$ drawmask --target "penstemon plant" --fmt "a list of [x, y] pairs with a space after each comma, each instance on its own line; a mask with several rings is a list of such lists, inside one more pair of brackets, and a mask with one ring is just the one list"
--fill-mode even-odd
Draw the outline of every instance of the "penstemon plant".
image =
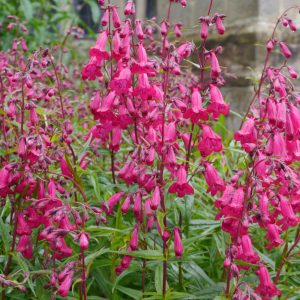
[[[226, 296], [230, 291], [230, 282], [234, 280], [233, 299], [239, 299], [250, 295], [254, 298], [270, 299], [281, 294], [277, 287], [283, 267], [287, 262], [294, 248], [298, 245], [300, 240], [299, 227], [300, 218], [295, 214], [299, 212], [299, 151], [299, 133], [300, 111], [297, 107], [299, 103], [299, 96], [292, 81], [298, 77], [295, 70], [287, 63], [292, 54], [286, 42], [276, 39], [276, 32], [280, 24], [296, 32], [296, 26], [287, 14], [292, 10], [300, 10], [297, 5], [286, 10], [277, 21], [271, 37], [267, 43], [266, 48], [267, 53], [258, 86], [242, 122], [240, 130], [235, 133], [234, 138], [249, 155], [243, 169], [237, 171], [228, 184], [222, 196], [215, 203], [220, 210], [218, 218], [224, 217], [222, 224], [222, 229], [231, 235], [231, 243], [227, 250], [224, 265], [228, 270], [227, 277]], [[253, 248], [253, 231], [256, 223], [265, 233], [265, 240], [264, 245], [267, 250], [285, 245], [283, 252], [276, 270], [274, 282], [272, 282], [266, 263]], [[243, 280], [243, 271], [255, 271], [261, 283], [254, 290], [248, 283]], [[283, 57], [282, 65], [277, 66], [271, 66], [270, 59], [277, 46]], [[285, 233], [291, 228], [297, 226], [293, 243], [289, 245], [289, 240], [284, 240]], [[236, 266], [235, 259], [246, 263], [242, 266]]]
[[[288, 61], [292, 54], [287, 44], [275, 37], [280, 24], [295, 32], [297, 27], [287, 14], [298, 6], [286, 10], [278, 20], [266, 47], [267, 53], [258, 86], [233, 141], [223, 142], [218, 127], [231, 110], [220, 92], [225, 82], [219, 62], [223, 47], [208, 48], [208, 36], [213, 32], [223, 36], [225, 14], [211, 13], [214, 2], [210, 0], [206, 14], [199, 17], [199, 46], [184, 39], [184, 27], [179, 23], [171, 23], [173, 6], [186, 7], [186, 0], [168, 0], [167, 15], [159, 24], [155, 18], [145, 21], [136, 19], [134, 0], [128, 0], [121, 19], [117, 6], [110, 1], [98, 0], [102, 12], [101, 29], [95, 43], [88, 51], [89, 60], [80, 70], [72, 60], [66, 67], [63, 59], [69, 37], [77, 37], [83, 32], [73, 26], [59, 46], [38, 50], [29, 55], [24, 35], [28, 29], [16, 16], [10, 16], [7, 30], [16, 33], [11, 49], [0, 53], [1, 156], [0, 193], [2, 204], [0, 225], [4, 252], [0, 278], [3, 299], [18, 299], [21, 292], [29, 291], [37, 298], [39, 274], [45, 279], [41, 289], [46, 291], [45, 299], [129, 299], [211, 299], [218, 294], [230, 299], [271, 299], [281, 295], [280, 283], [281, 275], [300, 242], [299, 228], [300, 194], [299, 188], [300, 130], [299, 96], [293, 84], [298, 75]], [[216, 291], [209, 294], [197, 280], [201, 276], [211, 286], [213, 282], [195, 261], [200, 251], [191, 252], [199, 245], [208, 252], [207, 240], [191, 235], [191, 226], [204, 220], [191, 220], [187, 213], [187, 206], [192, 211], [203, 210], [207, 203], [218, 221], [206, 220], [207, 232], [217, 240], [219, 254], [224, 258], [224, 272], [217, 277], [223, 284], [213, 286]], [[263, 248], [271, 252], [278, 248], [281, 254], [271, 274], [269, 268], [270, 259]], [[280, 66], [270, 66], [271, 56], [278, 49], [284, 58]], [[222, 166], [229, 161], [228, 151], [240, 153], [228, 168]], [[191, 290], [187, 283], [192, 275], [198, 286]], [[133, 278], [126, 288], [119, 286], [120, 280]], [[259, 241], [259, 231], [266, 235]], [[221, 265], [215, 265], [209, 268], [221, 269]], [[213, 256], [209, 253], [203, 260]]]
[[[207, 16], [200, 18], [202, 44], [197, 48], [190, 42], [175, 43], [168, 38], [172, 28], [176, 33], [177, 37], [181, 37], [182, 26], [169, 23], [173, 5], [187, 6], [185, 1], [169, 1], [168, 16], [160, 22], [160, 26], [152, 22], [143, 27], [141, 21], [135, 19], [135, 10], [133, 1], [128, 1], [124, 13], [127, 17], [122, 25], [115, 6], [107, 3], [101, 3], [104, 12], [101, 22], [103, 29], [99, 34], [97, 42], [89, 51], [90, 61], [83, 69], [82, 78], [92, 80], [98, 79], [100, 86], [92, 100], [90, 107], [97, 123], [90, 132], [94, 143], [98, 143], [100, 147], [107, 146], [111, 154], [111, 176], [114, 184], [120, 179], [128, 184], [126, 190], [119, 191], [108, 200], [109, 214], [122, 199], [121, 211], [125, 215], [132, 209], [135, 219], [131, 237], [127, 247], [128, 254], [122, 258], [115, 271], [119, 275], [128, 269], [132, 260], [131, 252], [141, 249], [156, 249], [147, 241], [152, 234], [156, 243], [161, 245], [163, 258], [162, 295], [167, 293], [168, 260], [172, 257], [169, 250], [173, 247], [175, 256], [180, 260], [183, 253], [182, 236], [182, 223], [180, 215], [178, 224], [168, 224], [168, 215], [173, 211], [175, 198], [195, 194], [191, 182], [192, 175], [203, 175], [209, 186], [209, 192], [213, 195], [225, 189], [225, 182], [219, 176], [208, 157], [211, 153], [222, 151], [221, 137], [210, 127], [221, 114], [225, 115], [229, 114], [229, 106], [224, 101], [219, 88], [224, 83], [217, 57], [221, 51], [221, 46], [207, 51], [206, 46], [209, 25], [214, 25], [219, 34], [224, 34], [223, 15], [217, 14], [210, 16], [212, 1], [210, 4]], [[198, 78], [182, 68], [183, 63], [193, 52], [197, 55], [201, 74]], [[117, 154], [124, 144], [132, 146], [127, 156]], [[143, 262], [142, 288], [144, 292], [146, 260]], [[158, 29], [161, 40], [155, 40], [152, 33]], [[206, 65], [211, 65], [211, 71], [205, 76]], [[195, 169], [191, 169], [191, 161], [199, 166]]]

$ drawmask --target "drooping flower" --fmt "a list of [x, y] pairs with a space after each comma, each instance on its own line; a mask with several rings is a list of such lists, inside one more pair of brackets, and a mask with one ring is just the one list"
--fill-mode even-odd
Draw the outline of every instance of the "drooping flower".
[[160, 195], [160, 190], [158, 186], [156, 186], [152, 197], [151, 199], [150, 206], [152, 210], [157, 210], [157, 209], [159, 205], [161, 200]]
[[65, 277], [63, 281], [61, 282], [59, 287], [58, 290], [59, 295], [63, 297], [67, 297], [70, 289], [71, 287], [73, 277], [74, 273], [74, 271], [70, 271]]
[[112, 214], [113, 214], [113, 209], [115, 205], [119, 203], [120, 200], [124, 194], [124, 192], [122, 191], [120, 192], [119, 192], [110, 197], [107, 201], [107, 204], [109, 209], [109, 213]]
[[256, 263], [259, 261], [259, 257], [257, 253], [253, 250], [252, 243], [250, 236], [247, 234], [241, 236], [241, 244], [243, 252], [242, 252], [241, 256], [243, 259], [244, 260], [255, 264]]
[[204, 170], [205, 179], [208, 185], [208, 192], [210, 192], [213, 196], [217, 194], [217, 192], [221, 192], [225, 190], [225, 185], [226, 187], [224, 180], [220, 178], [217, 172], [213, 166], [209, 163], [205, 163], [205, 172]]
[[208, 115], [206, 110], [203, 108], [202, 104], [202, 100], [201, 95], [198, 89], [199, 88], [193, 88], [193, 91], [191, 97], [191, 107], [185, 112], [184, 117], [185, 118], [190, 118], [193, 124], [194, 123], [198, 123], [199, 120], [204, 120], [204, 121], [208, 119]]
[[224, 15], [216, 14], [215, 17], [216, 28], [219, 34], [222, 35], [225, 33], [225, 28], [223, 24], [222, 20], [225, 16]]
[[80, 235], [79, 242], [80, 248], [83, 250], [87, 250], [89, 246], [89, 239], [86, 233], [82, 232]]
[[280, 237], [279, 233], [279, 229], [277, 225], [275, 224], [268, 224], [267, 227], [266, 239], [268, 239], [269, 243], [267, 246], [268, 251], [269, 250], [275, 247], [275, 248], [283, 244], [284, 242]]
[[255, 127], [255, 120], [252, 118], [248, 118], [250, 119], [247, 119], [243, 126], [239, 131], [235, 133], [234, 137], [236, 141], [240, 141], [242, 143], [240, 144], [251, 143], [256, 143], [257, 137], [257, 135]]
[[194, 190], [192, 186], [187, 182], [187, 175], [186, 170], [184, 165], [181, 165], [178, 170], [177, 173], [177, 182], [174, 182], [169, 188], [169, 192], [172, 193], [177, 193], [178, 197], [183, 197], [186, 195], [190, 195], [194, 194]]
[[23, 214], [20, 211], [17, 215], [17, 233], [19, 236], [26, 235], [31, 235], [32, 231], [32, 230], [26, 221]]
[[64, 160], [66, 159], [61, 158], [60, 163], [61, 170], [63, 175], [68, 176], [66, 177], [72, 178], [73, 176], [71, 171], [66, 161]]
[[173, 230], [174, 234], [174, 250], [175, 256], [179, 258], [182, 257], [183, 251], [183, 247], [181, 237], [181, 233], [179, 228], [175, 227]]
[[138, 227], [139, 226], [135, 225], [133, 232], [131, 236], [131, 239], [129, 244], [132, 250], [137, 250], [138, 246], [138, 234], [139, 232]]
[[221, 71], [218, 60], [215, 53], [213, 52], [210, 53], [211, 67], [211, 77], [212, 79], [216, 79], [221, 73]]
[[289, 58], [293, 55], [292, 54], [288, 47], [284, 42], [280, 42], [279, 44], [281, 53], [288, 59]]
[[202, 156], [206, 156], [212, 153], [213, 152], [217, 152], [221, 151], [223, 147], [222, 144], [221, 137], [212, 130], [210, 126], [203, 124], [202, 127], [202, 135], [200, 136], [200, 140], [198, 146], [198, 148]]
[[229, 105], [225, 103], [222, 95], [220, 91], [216, 85], [212, 84], [209, 85], [210, 89], [209, 91], [210, 95], [210, 99], [211, 101], [207, 108], [207, 111], [211, 113], [213, 117], [213, 118], [217, 118], [220, 114], [227, 115], [229, 112]]
[[105, 47], [106, 47], [106, 45], [108, 37], [108, 32], [105, 30], [99, 34], [95, 47], [94, 45], [90, 50], [89, 53], [91, 57], [95, 57], [99, 60], [105, 60], [109, 58], [109, 55]]
[[277, 288], [275, 284], [271, 281], [270, 275], [267, 269], [264, 265], [260, 265], [259, 269], [256, 272], [259, 278], [260, 282], [259, 286], [257, 287], [255, 291], [261, 295], [262, 297], [263, 295], [263, 299], [270, 299], [275, 296], [279, 296], [281, 293]]

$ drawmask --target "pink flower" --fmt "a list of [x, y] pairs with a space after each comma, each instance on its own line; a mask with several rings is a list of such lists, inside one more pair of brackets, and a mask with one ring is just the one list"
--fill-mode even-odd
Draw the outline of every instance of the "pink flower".
[[267, 43], [266, 48], [269, 53], [273, 50], [274, 46], [274, 41], [273, 40], [269, 40]]
[[131, 72], [129, 68], [125, 68], [121, 70], [118, 76], [114, 77], [114, 78], [110, 83], [110, 88], [115, 91], [117, 95], [126, 94], [131, 86], [132, 82], [131, 76]]
[[139, 192], [137, 192], [136, 195], [133, 208], [133, 212], [135, 216], [138, 219], [136, 220], [141, 220], [142, 214], [142, 200], [141, 193]]
[[225, 28], [223, 24], [222, 20], [224, 17], [224, 15], [220, 15], [216, 14], [215, 17], [216, 28], [219, 34], [222, 35], [225, 33]]
[[167, 35], [168, 29], [168, 25], [167, 21], [163, 20], [161, 23], [160, 28], [161, 35], [165, 37]]
[[150, 206], [152, 210], [157, 210], [157, 209], [159, 205], [161, 200], [160, 195], [160, 190], [158, 186], [156, 186], [152, 197], [151, 200]]
[[25, 219], [22, 213], [20, 211], [17, 215], [17, 233], [19, 236], [26, 235], [31, 235], [32, 231], [32, 230]]
[[202, 127], [202, 134], [200, 138], [200, 141], [198, 145], [198, 148], [202, 156], [206, 156], [212, 153], [213, 152], [217, 152], [221, 151], [223, 147], [222, 144], [221, 137], [213, 131], [210, 127], [210, 126], [203, 124]]
[[127, 196], [124, 202], [121, 207], [121, 210], [123, 214], [126, 214], [130, 207], [131, 201], [131, 197], [129, 196]]
[[290, 19], [289, 22], [289, 26], [291, 30], [291, 31], [296, 32], [297, 30], [297, 28], [294, 22]]
[[48, 186], [48, 194], [51, 199], [56, 199], [56, 185], [53, 179], [51, 178], [49, 183]]
[[29, 109], [30, 122], [31, 126], [33, 126], [37, 125], [39, 121], [38, 114], [36, 112], [35, 108], [33, 107]]
[[139, 40], [143, 40], [144, 39], [144, 35], [142, 27], [142, 23], [141, 20], [136, 20], [136, 34]]
[[292, 54], [288, 47], [284, 42], [280, 42], [279, 44], [281, 53], [288, 59], [289, 58], [293, 55]]
[[202, 104], [202, 100], [201, 95], [198, 89], [199, 88], [193, 88], [193, 90], [191, 98], [191, 107], [185, 112], [184, 117], [185, 118], [190, 118], [193, 124], [194, 123], [198, 123], [198, 122], [200, 119], [205, 121], [206, 120], [208, 119], [208, 115], [206, 110], [203, 108]]
[[205, 174], [205, 179], [209, 187], [208, 190], [212, 195], [212, 196], [216, 195], [220, 190], [220, 192], [224, 191], [226, 186], [224, 180], [220, 178], [217, 172], [213, 166], [209, 163], [205, 163], [205, 169], [204, 176]]
[[246, 235], [242, 235], [241, 239], [241, 243], [243, 252], [242, 251], [241, 257], [245, 260], [254, 264], [258, 262], [259, 261], [259, 257], [257, 253], [255, 252], [254, 251], [252, 247], [252, 242], [248, 234], [244, 234]]
[[21, 45], [23, 52], [27, 52], [28, 48], [27, 47], [26, 42], [24, 38], [21, 38]]
[[220, 209], [221, 209], [227, 206], [232, 200], [233, 194], [234, 196], [235, 188], [231, 185], [227, 185], [221, 197], [216, 200], [215, 202], [215, 206]]
[[292, 67], [288, 67], [288, 71], [291, 77], [291, 78], [296, 79], [298, 78], [298, 74], [297, 73]]
[[63, 297], [67, 297], [71, 286], [74, 273], [74, 271], [70, 271], [64, 279], [60, 285], [58, 289], [58, 293]]
[[200, 20], [201, 28], [201, 30], [200, 35], [203, 40], [206, 40], [208, 36], [208, 30], [210, 22], [210, 21], [209, 17], [202, 17], [198, 20]]
[[99, 78], [103, 77], [102, 76], [101, 69], [101, 62], [96, 59], [98, 58], [94, 57], [91, 57], [91, 58], [88, 63], [88, 64], [85, 65], [82, 70], [82, 79], [85, 80], [95, 80], [97, 76]]
[[66, 177], [72, 178], [73, 176], [71, 171], [66, 161], [62, 158], [61, 157], [60, 164], [61, 170], [63, 175], [68, 176]]
[[98, 112], [103, 113], [107, 112], [112, 110], [114, 101], [116, 96], [116, 95], [115, 91], [111, 91], [104, 97], [103, 98], [101, 105], [101, 106], [98, 110]]
[[175, 122], [173, 122], [169, 123], [169, 124], [165, 126], [165, 143], [169, 143], [170, 144], [175, 142], [176, 140], [176, 127]]
[[182, 35], [182, 31], [181, 33], [182, 28], [182, 24], [180, 23], [176, 23], [174, 26], [174, 30], [177, 38], [180, 38]]
[[86, 235], [83, 231], [80, 235], [79, 242], [80, 248], [83, 250], [87, 250], [89, 246], [89, 240], [87, 234]]
[[290, 116], [292, 125], [294, 129], [295, 138], [296, 137], [300, 137], [300, 110], [294, 105], [290, 103], [289, 105], [290, 111]]
[[181, 233], [179, 228], [175, 227], [173, 230], [174, 234], [174, 252], [176, 257], [178, 258], [182, 257], [183, 251], [183, 247], [181, 237]]
[[103, 16], [101, 20], [101, 25], [103, 26], [107, 26], [107, 25], [109, 21], [109, 9], [105, 9]]
[[275, 247], [277, 247], [283, 244], [284, 242], [280, 237], [279, 233], [279, 229], [277, 225], [275, 224], [268, 224], [267, 227], [267, 233], [265, 237], [265, 238], [269, 240], [270, 243], [267, 245], [267, 249], [269, 250]]
[[256, 288], [255, 292], [259, 293], [262, 297], [263, 295], [263, 299], [270, 299], [274, 297], [274, 296], [278, 296], [282, 293], [276, 288], [276, 286], [271, 280], [269, 273], [267, 269], [264, 265], [260, 265], [259, 269], [256, 272], [259, 278], [260, 282], [259, 286]]
[[132, 0], [128, 0], [128, 1], [125, 7], [124, 13], [126, 16], [135, 14], [135, 10], [133, 1]]
[[138, 227], [139, 226], [135, 225], [131, 238], [131, 239], [129, 244], [132, 250], [137, 250], [138, 246], [138, 231], [139, 233]]
[[112, 214], [113, 214], [113, 209], [115, 205], [119, 203], [120, 200], [124, 194], [124, 192], [122, 191], [120, 192], [119, 192], [110, 197], [107, 201], [107, 204], [109, 208], [109, 213]]
[[6, 166], [2, 168], [0, 172], [0, 190], [6, 188], [7, 188], [9, 180], [10, 172], [8, 167]]
[[70, 247], [68, 247], [64, 239], [64, 238], [59, 237], [50, 241], [51, 248], [56, 251], [57, 251], [54, 256], [56, 257], [54, 258], [60, 259], [71, 256], [73, 251], [72, 250]]
[[179, 59], [179, 63], [180, 62], [184, 59], [190, 56], [194, 48], [193, 44], [189, 42], [185, 42], [185, 43], [178, 47], [176, 51], [178, 55]]
[[108, 38], [108, 34], [106, 30], [105, 30], [100, 33], [95, 46], [91, 48], [89, 52], [90, 56], [95, 57], [100, 60], [105, 60], [109, 58], [109, 55], [106, 49], [105, 50], [107, 40]]
[[277, 222], [279, 223], [277, 224], [282, 225], [283, 230], [285, 230], [289, 227], [291, 226], [295, 226], [300, 222], [300, 218], [296, 216], [291, 205], [290, 201], [288, 200], [283, 196], [279, 194], [278, 196], [280, 200], [280, 207], [281, 213], [283, 217], [284, 218]]
[[[122, 258], [121, 263], [121, 265], [123, 269], [124, 271], [124, 269], [128, 269], [130, 265], [132, 260], [132, 256], [126, 255]], [[132, 251], [131, 248], [130, 251]]]
[[252, 118], [248, 118], [250, 119], [247, 119], [243, 126], [239, 131], [235, 133], [234, 137], [236, 141], [240, 141], [242, 145], [250, 143], [250, 144], [255, 143], [256, 143], [257, 137], [257, 132], [255, 126], [255, 120]]
[[221, 73], [221, 71], [218, 60], [214, 52], [212, 52], [210, 53], [211, 65], [211, 77], [212, 79], [216, 79]]
[[177, 193], [178, 197], [183, 197], [186, 195], [190, 195], [194, 194], [194, 190], [192, 186], [187, 182], [187, 175], [186, 170], [184, 165], [181, 165], [178, 170], [177, 173], [177, 182], [174, 183], [170, 186], [168, 191], [171, 193]]
[[220, 91], [216, 85], [212, 84], [210, 84], [209, 86], [210, 88], [210, 92], [209, 90], [210, 95], [210, 99], [211, 101], [207, 108], [208, 112], [212, 113], [213, 118], [217, 118], [220, 114], [227, 115], [229, 112], [229, 105], [224, 102], [223, 97]]
[[17, 251], [21, 253], [22, 253], [23, 257], [27, 259], [31, 259], [33, 258], [32, 249], [32, 243], [29, 236], [27, 235], [22, 235], [19, 239], [17, 246]]
[[119, 19], [118, 11], [116, 6], [113, 6], [112, 9], [112, 17], [113, 25], [115, 28], [119, 28], [121, 24], [120, 17]]
[[148, 75], [146, 74], [138, 74], [138, 83], [135, 89], [134, 88], [133, 95], [135, 96], [139, 96], [144, 100], [148, 100], [152, 98], [153, 96], [153, 89], [149, 82]]
[[283, 135], [278, 132], [276, 132], [273, 138], [272, 150], [272, 154], [275, 156], [280, 157], [284, 160], [285, 160], [287, 156], [286, 149], [286, 144]]

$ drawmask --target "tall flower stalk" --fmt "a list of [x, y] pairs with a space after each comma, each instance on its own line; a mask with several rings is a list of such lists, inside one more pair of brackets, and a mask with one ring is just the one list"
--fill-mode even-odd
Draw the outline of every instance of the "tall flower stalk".
[[[108, 200], [118, 199], [114, 206], [124, 198], [121, 208], [124, 215], [132, 209], [136, 223], [127, 250], [128, 254], [123, 257], [116, 269], [118, 275], [130, 266], [132, 258], [129, 253], [144, 245], [146, 235], [159, 235], [163, 256], [162, 281], [162, 295], [166, 296], [167, 290], [168, 260], [170, 256], [169, 250], [173, 240], [174, 255], [178, 258], [180, 267], [180, 258], [183, 254], [183, 246], [181, 229], [177, 227], [172, 228], [168, 223], [168, 216], [172, 209], [174, 199], [194, 194], [194, 190], [189, 180], [189, 163], [195, 151], [199, 151], [203, 157], [192, 162], [200, 165], [213, 194], [224, 189], [225, 185], [208, 159], [209, 154], [223, 150], [221, 139], [210, 127], [221, 114], [228, 114], [229, 106], [224, 101], [219, 88], [224, 83], [217, 57], [220, 53], [220, 47], [210, 50], [205, 49], [209, 25], [215, 25], [218, 33], [224, 34], [223, 15], [217, 14], [209, 16], [213, 2], [211, 0], [207, 17], [200, 18], [202, 29], [206, 34], [200, 47], [196, 52], [200, 60], [200, 73], [198, 78], [180, 67], [195, 50], [194, 44], [189, 42], [178, 43], [169, 39], [173, 29], [181, 37], [182, 25], [171, 24], [172, 7], [178, 2], [185, 8], [186, 1], [169, 1], [166, 18], [162, 20], [159, 25], [152, 20], [144, 24], [135, 18], [134, 1], [128, 1], [124, 12], [126, 20], [121, 24], [115, 5], [102, 3], [103, 16], [101, 23], [103, 27], [99, 34], [96, 44], [89, 51], [90, 61], [82, 70], [83, 79], [99, 80], [102, 89], [95, 92], [90, 108], [97, 122], [88, 136], [101, 147], [107, 146], [114, 154], [114, 166], [119, 165], [118, 178], [135, 187], [133, 192], [119, 191]], [[131, 138], [132, 148], [125, 158], [117, 153], [128, 143]], [[211, 67], [209, 79], [205, 80], [204, 76], [206, 61]], [[194, 129], [198, 132], [192, 143]], [[145, 269], [145, 260], [143, 266], [143, 281]], [[155, 30], [159, 31], [157, 36], [153, 35]], [[217, 178], [219, 185], [214, 185]], [[111, 18], [115, 20], [111, 26]], [[182, 277], [182, 269], [178, 275]], [[188, 78], [184, 83], [183, 78]], [[150, 245], [145, 246], [150, 250]]]

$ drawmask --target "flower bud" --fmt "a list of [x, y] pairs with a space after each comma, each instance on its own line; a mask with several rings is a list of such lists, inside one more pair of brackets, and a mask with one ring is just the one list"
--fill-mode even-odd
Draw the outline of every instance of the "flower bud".
[[89, 241], [87, 235], [85, 233], [81, 233], [79, 241], [80, 248], [83, 250], [87, 250], [89, 246]]
[[181, 238], [180, 233], [180, 229], [176, 227], [173, 229], [174, 235], [174, 252], [176, 257], [180, 258], [182, 256], [183, 252], [183, 247]]

